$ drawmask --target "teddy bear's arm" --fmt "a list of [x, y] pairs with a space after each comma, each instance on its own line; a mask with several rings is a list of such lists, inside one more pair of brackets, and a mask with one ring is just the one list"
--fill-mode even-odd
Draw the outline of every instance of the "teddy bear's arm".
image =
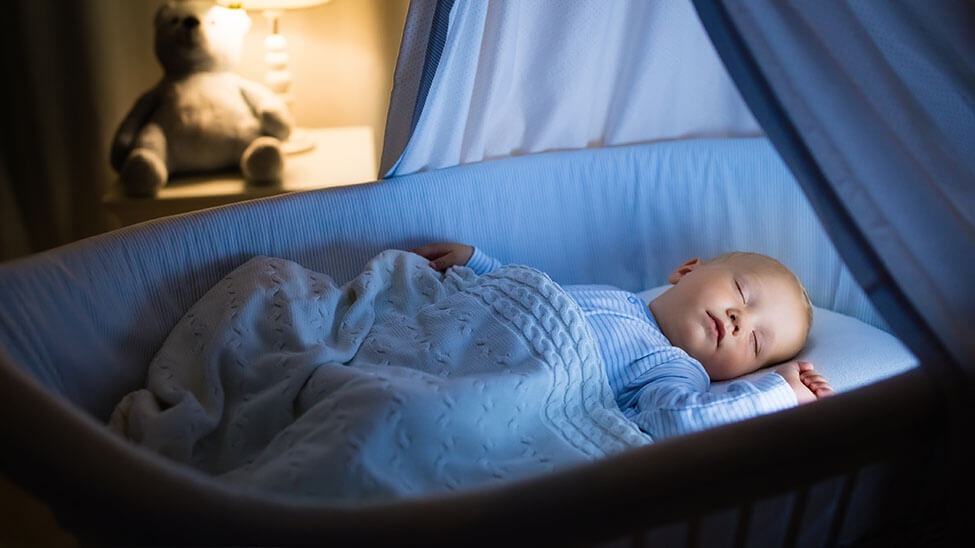
[[110, 153], [110, 164], [118, 172], [132, 148], [141, 128], [145, 125], [159, 104], [159, 88], [156, 86], [141, 96], [126, 116], [115, 133]]
[[239, 86], [242, 96], [261, 123], [261, 130], [263, 134], [274, 137], [283, 141], [287, 139], [294, 124], [287, 106], [278, 96], [261, 84], [241, 78], [239, 82]]

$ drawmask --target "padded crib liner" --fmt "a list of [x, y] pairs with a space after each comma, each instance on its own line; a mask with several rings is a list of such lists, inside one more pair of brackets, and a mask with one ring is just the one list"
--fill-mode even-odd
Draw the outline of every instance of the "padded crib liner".
[[474, 243], [505, 262], [535, 266], [561, 284], [604, 283], [635, 291], [660, 285], [675, 266], [693, 257], [709, 257], [728, 250], [750, 250], [772, 255], [794, 270], [804, 282], [814, 303], [883, 328], [884, 324], [844, 266], [798, 186], [770, 144], [762, 138], [683, 141], [525, 156], [411, 175], [361, 186], [296, 193], [147, 222], [0, 266], [0, 344], [13, 361], [46, 386], [104, 421], [121, 396], [144, 385], [147, 364], [171, 329], [195, 301], [227, 273], [255, 255], [277, 256], [332, 275], [340, 283], [352, 278], [373, 255], [386, 248], [406, 249], [432, 241], [449, 240]]

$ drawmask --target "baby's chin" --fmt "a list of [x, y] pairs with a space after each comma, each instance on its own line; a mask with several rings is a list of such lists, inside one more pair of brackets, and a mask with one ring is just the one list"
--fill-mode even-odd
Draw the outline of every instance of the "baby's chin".
[[708, 374], [711, 380], [716, 381], [728, 380], [751, 373], [759, 369], [758, 365], [747, 364], [743, 365], [737, 364], [730, 364], [719, 360], [707, 359], [709, 358], [702, 359], [696, 358], [702, 365]]
[[750, 364], [741, 364], [729, 363], [726, 357], [716, 356], [717, 350], [714, 346], [714, 342], [704, 334], [697, 333], [699, 326], [693, 325], [685, 332], [686, 338], [675, 345], [682, 349], [691, 357], [701, 363], [711, 380], [715, 381], [732, 379], [736, 377], [750, 373], [758, 369], [758, 365], [752, 368]]
[[712, 372], [718, 371], [726, 366], [722, 360], [716, 359], [715, 352], [712, 341], [702, 340], [691, 340], [682, 345], [678, 345], [690, 356], [702, 364], [707, 372], [713, 377]]

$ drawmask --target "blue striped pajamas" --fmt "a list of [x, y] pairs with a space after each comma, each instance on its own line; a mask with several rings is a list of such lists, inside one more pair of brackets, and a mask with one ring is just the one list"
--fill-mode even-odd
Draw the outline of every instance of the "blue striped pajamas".
[[[625, 415], [656, 440], [687, 433], [795, 406], [796, 398], [789, 384], [779, 374], [769, 373], [752, 380], [737, 380], [729, 383], [725, 392], [709, 392], [710, 380], [702, 365], [679, 348], [671, 345], [658, 326], [647, 305], [636, 295], [610, 286], [575, 285], [562, 288], [579, 304], [593, 332], [602, 357], [609, 383], [614, 392], [618, 406]], [[479, 275], [501, 266], [500, 262], [476, 249], [466, 265]]]

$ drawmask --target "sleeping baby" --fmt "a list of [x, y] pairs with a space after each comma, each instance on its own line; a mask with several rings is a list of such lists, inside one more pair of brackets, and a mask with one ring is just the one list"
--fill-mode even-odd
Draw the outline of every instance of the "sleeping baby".
[[[812, 324], [812, 307], [805, 290], [796, 275], [778, 261], [757, 253], [730, 252], [704, 262], [697, 258], [680, 265], [668, 278], [673, 286], [646, 305], [637, 295], [609, 286], [564, 286], [566, 293], [579, 304], [597, 342], [616, 401], [623, 414], [657, 440], [803, 404], [834, 394], [831, 385], [809, 362], [790, 361], [755, 379], [731, 381], [726, 392], [709, 392], [710, 382], [732, 379], [793, 358], [802, 349]], [[500, 267], [501, 262], [470, 246], [456, 243], [434, 243], [411, 251], [429, 260], [431, 267], [441, 272], [455, 265], [466, 266], [481, 275]]]
[[[197, 301], [176, 324], [148, 366], [146, 387], [127, 394], [113, 412], [110, 427], [139, 445], [246, 489], [333, 499], [363, 501], [445, 492], [535, 476], [614, 454], [658, 440], [805, 403], [833, 393], [829, 383], [807, 363], [793, 362], [738, 379], [763, 367], [792, 359], [803, 345], [810, 327], [809, 303], [796, 277], [780, 263], [760, 255], [734, 252], [705, 262], [689, 260], [671, 275], [672, 286], [648, 305], [636, 295], [607, 286], [561, 286], [529, 266], [505, 266], [468, 245], [434, 243], [410, 253], [387, 249], [369, 261], [358, 276], [339, 286], [331, 277], [285, 259], [257, 256], [238, 266]], [[711, 380], [728, 380], [722, 391], [712, 388]]]

